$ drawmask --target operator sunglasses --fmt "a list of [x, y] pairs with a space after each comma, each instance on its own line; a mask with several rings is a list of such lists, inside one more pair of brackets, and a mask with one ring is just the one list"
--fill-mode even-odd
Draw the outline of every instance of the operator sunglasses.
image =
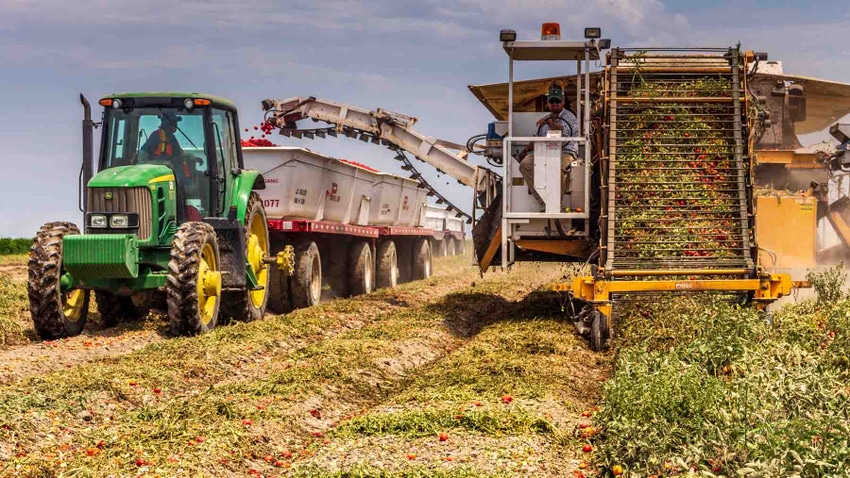
[[563, 102], [562, 100], [555, 98], [551, 98], [553, 99], [549, 99], [548, 102], [550, 104], [558, 104]]

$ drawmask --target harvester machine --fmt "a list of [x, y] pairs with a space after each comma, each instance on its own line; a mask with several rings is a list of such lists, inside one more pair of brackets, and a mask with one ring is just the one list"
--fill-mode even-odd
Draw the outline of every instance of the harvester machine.
[[[589, 28], [584, 41], [568, 42], [557, 39], [517, 41], [514, 31], [502, 31], [500, 39], [509, 59], [506, 120], [492, 123], [480, 151], [502, 166], [502, 194], [476, 225], [476, 251], [482, 268], [495, 264], [506, 266], [522, 260], [553, 260], [590, 264], [590, 273], [554, 287], [566, 296], [565, 307], [581, 333], [588, 334], [594, 349], [601, 349], [614, 328], [615, 304], [671, 294], [709, 293], [762, 308], [791, 291], [792, 283], [789, 275], [768, 273], [761, 267], [755, 233], [752, 148], [763, 120], [747, 94], [745, 68], [758, 57], [739, 48], [641, 49], [613, 49], [606, 53], [604, 71], [590, 74], [590, 61], [599, 59], [610, 42], [599, 38], [599, 29]], [[568, 91], [580, 129], [570, 137], [562, 136], [560, 131], [539, 135], [536, 122], [544, 113], [514, 112], [514, 63], [520, 61], [565, 61], [574, 61], [577, 70], [571, 85], [552, 85]], [[534, 187], [545, 205], [534, 200], [518, 169], [521, 150], [534, 142]], [[577, 143], [579, 155], [565, 168], [560, 157], [563, 142]], [[543, 101], [534, 110], [543, 110]]]

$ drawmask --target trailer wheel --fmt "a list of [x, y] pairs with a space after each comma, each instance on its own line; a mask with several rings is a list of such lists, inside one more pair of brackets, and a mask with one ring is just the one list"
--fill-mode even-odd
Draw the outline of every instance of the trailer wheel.
[[42, 226], [38, 232], [30, 249], [28, 265], [28, 277], [27, 288], [34, 328], [42, 339], [49, 340], [78, 335], [82, 330], [87, 320], [90, 292], [83, 289], [73, 289], [62, 293], [61, 288], [63, 248], [62, 241], [64, 236], [79, 234], [78, 226], [67, 222], [51, 222]]
[[430, 244], [434, 257], [443, 257], [448, 255], [445, 238], [442, 240], [434, 241]]
[[447, 236], [444, 240], [445, 244], [446, 256], [453, 256], [457, 254], [455, 242], [453, 238]]
[[269, 272], [269, 278], [268, 285], [269, 289], [268, 298], [268, 307], [273, 313], [282, 314], [290, 312], [294, 309], [292, 298], [290, 281], [293, 277], [286, 272], [282, 271], [276, 266], [271, 266]]
[[411, 239], [402, 239], [395, 242], [397, 253], [397, 261], [399, 272], [398, 283], [403, 283], [410, 282], [412, 280], [412, 258], [413, 254], [412, 249], [413, 244]]
[[367, 242], [363, 241], [358, 241], [351, 244], [349, 251], [348, 263], [349, 279], [349, 289], [351, 297], [370, 293], [373, 289], [374, 271], [374, 265], [371, 248]]
[[430, 278], [432, 270], [432, 261], [430, 243], [429, 239], [423, 239], [419, 238], [414, 243], [412, 259], [412, 272], [413, 280], [418, 280]]
[[217, 325], [221, 302], [221, 278], [219, 252], [215, 231], [209, 224], [198, 222], [185, 222], [176, 232], [171, 248], [171, 257], [169, 261], [166, 286], [169, 322], [173, 333], [177, 335], [195, 335], [212, 330]]
[[319, 303], [321, 299], [322, 281], [321, 260], [318, 247], [314, 242], [310, 241], [302, 244], [297, 247], [295, 254], [295, 275], [292, 279], [291, 284], [291, 289], [294, 306], [298, 308], [310, 307]]
[[395, 244], [392, 240], [385, 240], [378, 245], [377, 252], [377, 265], [376, 288], [390, 288], [395, 287], [398, 283], [399, 276], [398, 257]]
[[103, 325], [107, 327], [113, 327], [123, 321], [133, 321], [141, 319], [147, 315], [149, 308], [145, 303], [137, 305], [130, 296], [120, 296], [107, 291], [95, 291], [95, 298], [98, 310], [100, 314]]
[[253, 272], [261, 289], [232, 292], [226, 292], [223, 297], [222, 306], [222, 315], [228, 319], [234, 319], [240, 321], [251, 321], [259, 319], [264, 315], [269, 297], [269, 266], [262, 261], [269, 254], [269, 236], [263, 204], [257, 192], [251, 192], [246, 212], [245, 235], [245, 256], [241, 259], [247, 261], [247, 265]]
[[606, 342], [609, 337], [609, 333], [606, 316], [597, 310], [594, 310], [592, 320], [590, 334], [590, 346], [593, 351], [598, 352], [604, 350], [606, 347]]

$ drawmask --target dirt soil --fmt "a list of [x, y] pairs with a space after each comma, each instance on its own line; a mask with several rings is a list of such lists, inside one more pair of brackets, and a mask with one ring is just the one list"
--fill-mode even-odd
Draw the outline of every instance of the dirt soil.
[[27, 268], [26, 264], [16, 263], [11, 263], [9, 264], [0, 264], [0, 273], [9, 277], [12, 281], [19, 282], [25, 282], [27, 279]]
[[0, 384], [5, 384], [37, 374], [53, 372], [98, 359], [130, 353], [168, 336], [166, 324], [163, 317], [152, 313], [145, 321], [124, 324], [111, 328], [103, 328], [95, 304], [91, 307], [86, 328], [80, 336], [52, 341], [42, 341], [33, 329], [26, 299], [26, 285], [27, 275], [26, 256], [9, 256], [0, 261], [0, 279], [9, 279], [8, 286], [10, 290], [4, 299], [9, 302], [0, 315], [15, 330], [5, 331], [10, 336], [5, 347], [0, 345]]
[[468, 256], [436, 259], [434, 278], [253, 322], [223, 327], [201, 337], [171, 338], [158, 317], [105, 330], [95, 325], [81, 336], [54, 342], [34, 342], [0, 351], [0, 476], [83, 474], [94, 476], [214, 475], [219, 476], [369, 476], [398, 473], [419, 476], [562, 476], [578, 469], [583, 459], [578, 425], [599, 398], [601, 380], [609, 374], [609, 356], [593, 353], [561, 318], [558, 298], [544, 288], [566, 273], [556, 265], [522, 264], [509, 273], [488, 273], [482, 280]]

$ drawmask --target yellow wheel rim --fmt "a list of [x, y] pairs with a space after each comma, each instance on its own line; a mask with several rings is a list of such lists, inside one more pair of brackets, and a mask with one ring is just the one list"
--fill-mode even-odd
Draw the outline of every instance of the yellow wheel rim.
[[255, 308], [259, 308], [263, 305], [268, 289], [268, 268], [264, 262], [265, 257], [267, 257], [269, 244], [266, 226], [262, 214], [255, 214], [252, 218], [249, 226], [248, 247], [248, 261], [257, 280], [258, 284], [262, 289], [250, 292], [250, 298], [252, 303]]
[[199, 267], [197, 285], [199, 313], [203, 324], [208, 325], [212, 322], [221, 292], [221, 274], [218, 269], [214, 250], [210, 244], [206, 243], [203, 247]]
[[68, 321], [74, 323], [78, 321], [82, 315], [84, 304], [85, 306], [85, 291], [81, 289], [77, 289], [68, 292], [62, 295], [62, 302], [63, 314]]

